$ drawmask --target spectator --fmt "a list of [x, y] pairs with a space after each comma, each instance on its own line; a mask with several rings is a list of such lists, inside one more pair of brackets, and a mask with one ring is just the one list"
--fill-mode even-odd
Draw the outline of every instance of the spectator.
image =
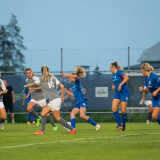
[[[14, 116], [14, 110], [13, 105], [15, 102], [15, 95], [12, 87], [11, 86], [7, 86], [7, 81], [5, 80], [3, 80], [5, 86], [7, 90], [7, 93], [3, 95], [3, 102], [6, 110], [6, 114], [8, 112], [8, 108], [11, 113], [12, 124], [13, 123], [15, 123]], [[6, 121], [7, 123], [7, 120]]]

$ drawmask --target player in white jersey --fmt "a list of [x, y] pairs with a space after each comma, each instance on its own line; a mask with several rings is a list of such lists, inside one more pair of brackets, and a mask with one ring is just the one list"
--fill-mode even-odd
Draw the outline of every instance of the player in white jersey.
[[[31, 87], [35, 85], [37, 85], [41, 86], [45, 96], [45, 98], [49, 100], [49, 102], [43, 109], [41, 113], [41, 130], [37, 132], [33, 133], [36, 135], [41, 135], [45, 134], [44, 129], [45, 131], [46, 119], [45, 115], [51, 111], [56, 121], [60, 123], [61, 125], [70, 130], [71, 135], [72, 134], [76, 133], [76, 130], [68, 124], [65, 120], [61, 118], [60, 113], [61, 103], [65, 102], [64, 101], [63, 97], [64, 93], [64, 88], [63, 84], [62, 84], [57, 80], [55, 76], [54, 76], [49, 73], [49, 69], [47, 66], [43, 66], [41, 69], [42, 75], [39, 79], [32, 84], [23, 86], [26, 87]], [[57, 91], [57, 87], [60, 87], [61, 89], [61, 95], [60, 97]]]
[[[43, 109], [46, 104], [46, 98], [45, 100], [44, 95], [42, 91], [42, 87], [39, 86], [39, 85], [35, 85], [32, 87], [30, 87], [29, 94], [26, 96], [29, 97], [30, 92], [31, 94], [31, 99], [27, 107], [27, 111], [36, 118], [37, 118], [37, 127], [40, 123], [41, 117], [35, 112], [33, 108], [38, 105]], [[26, 74], [28, 78], [26, 79], [26, 83], [29, 84], [31, 84], [35, 82], [38, 78], [32, 71], [31, 68], [26, 68], [25, 70], [25, 74]], [[57, 131], [57, 127], [58, 128], [55, 124], [52, 116], [48, 113], [46, 115], [52, 126], [54, 131]]]
[[0, 115], [1, 123], [0, 121], [1, 125], [1, 129], [4, 129], [4, 121], [7, 119], [7, 115], [4, 107], [3, 100], [3, 94], [6, 94], [7, 92], [6, 88], [3, 81], [0, 79]]

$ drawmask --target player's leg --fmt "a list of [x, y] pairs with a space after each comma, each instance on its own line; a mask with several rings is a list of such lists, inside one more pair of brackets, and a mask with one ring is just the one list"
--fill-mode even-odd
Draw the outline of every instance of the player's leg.
[[153, 108], [152, 117], [153, 119], [157, 120], [157, 121], [160, 125], [160, 114], [159, 116], [160, 112], [160, 108], [159, 107], [155, 107]]
[[152, 123], [152, 113], [153, 109], [152, 106], [152, 102], [150, 101], [149, 100], [147, 104], [148, 110], [148, 116], [147, 120], [148, 118], [147, 124]]
[[113, 99], [112, 104], [112, 111], [115, 119], [118, 125], [115, 131], [119, 131], [117, 130], [122, 129], [120, 117], [118, 110], [119, 104], [122, 102], [118, 99]]
[[74, 129], [76, 125], [76, 115], [79, 113], [80, 109], [78, 108], [73, 108], [73, 109], [70, 114], [71, 120], [71, 125]]
[[51, 109], [50, 106], [46, 105], [41, 112], [41, 130], [37, 132], [34, 132], [35, 135], [42, 135], [46, 132], [43, 131], [45, 131], [46, 121], [46, 114], [50, 112]]
[[121, 106], [122, 118], [123, 127], [122, 131], [125, 131], [125, 127], [127, 116], [126, 110], [127, 108], [128, 102], [121, 102]]
[[5, 109], [2, 105], [1, 103], [0, 106], [0, 113], [1, 125], [1, 129], [4, 129], [4, 122], [7, 118], [6, 110]]
[[86, 115], [86, 107], [80, 107], [80, 117], [85, 120], [92, 125], [96, 127], [96, 130], [99, 130], [100, 129], [100, 125], [99, 125], [91, 119], [92, 118]]
[[[53, 131], [57, 131], [58, 128], [55, 123], [52, 116], [48, 113], [47, 112], [46, 116], [50, 123], [51, 123], [53, 130]], [[43, 109], [43, 108], [46, 106], [41, 106], [42, 111]]]

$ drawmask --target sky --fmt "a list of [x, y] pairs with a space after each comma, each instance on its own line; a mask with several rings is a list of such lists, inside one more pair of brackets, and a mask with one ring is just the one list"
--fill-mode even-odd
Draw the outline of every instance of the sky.
[[122, 66], [128, 64], [127, 49], [130, 45], [131, 60], [130, 58], [131, 64], [136, 64], [138, 59], [144, 50], [152, 46], [160, 41], [160, 0], [0, 0], [0, 24], [4, 25], [8, 24], [11, 14], [15, 14], [18, 21], [18, 26], [22, 27], [20, 33], [24, 38], [24, 44], [28, 49], [24, 52], [25, 56], [26, 67], [31, 67], [34, 71], [39, 71], [42, 65], [48, 65], [53, 71], [60, 70], [61, 68], [60, 48], [63, 48], [63, 70], [75, 70], [76, 65], [89, 65], [93, 71], [96, 66], [100, 66], [100, 70], [109, 70], [109, 64], [113, 61], [118, 60]]

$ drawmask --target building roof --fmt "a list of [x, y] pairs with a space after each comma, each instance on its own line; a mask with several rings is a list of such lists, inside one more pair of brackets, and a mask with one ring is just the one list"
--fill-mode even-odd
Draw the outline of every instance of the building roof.
[[160, 42], [151, 47], [143, 51], [142, 55], [141, 56], [138, 61], [142, 63], [147, 62], [160, 62]]

